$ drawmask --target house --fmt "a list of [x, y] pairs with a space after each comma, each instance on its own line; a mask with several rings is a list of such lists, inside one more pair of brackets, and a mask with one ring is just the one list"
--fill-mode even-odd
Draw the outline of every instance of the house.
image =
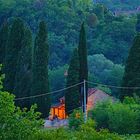
[[[113, 99], [111, 96], [100, 90], [93, 88], [92, 88], [88, 90], [88, 98], [87, 107], [87, 111], [91, 110], [92, 109], [93, 109], [97, 102], [99, 102], [104, 101], [109, 99]], [[51, 118], [55, 118], [57, 117], [59, 119], [65, 119], [69, 116], [66, 115], [65, 108], [65, 99], [63, 96], [61, 99], [60, 97], [59, 103], [55, 104], [56, 105], [52, 105], [50, 112], [51, 114]]]
[[54, 105], [53, 104], [50, 111], [51, 115], [51, 119], [54, 118], [58, 117], [56, 118], [61, 119], [65, 119], [67, 117], [65, 111], [65, 98], [63, 97], [59, 99], [59, 103], [58, 103]]
[[88, 111], [94, 108], [95, 105], [99, 102], [105, 101], [108, 100], [113, 100], [113, 97], [112, 97], [106, 93], [101, 90], [92, 88], [88, 90], [88, 98], [87, 107], [87, 111]]

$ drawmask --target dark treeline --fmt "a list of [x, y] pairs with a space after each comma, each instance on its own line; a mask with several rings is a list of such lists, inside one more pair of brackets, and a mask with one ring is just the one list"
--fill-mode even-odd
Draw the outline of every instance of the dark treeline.
[[[8, 92], [12, 93], [18, 98], [33, 96], [38, 95], [49, 92], [48, 66], [48, 58], [49, 50], [47, 34], [47, 29], [46, 24], [44, 21], [40, 22], [39, 29], [35, 39], [34, 44], [32, 38], [32, 33], [28, 26], [25, 25], [24, 21], [19, 18], [15, 18], [12, 23], [11, 26], [6, 23], [5, 22], [1, 28], [1, 53], [3, 57], [1, 58], [1, 62], [3, 65], [3, 73], [5, 74], [4, 85], [4, 90], [8, 91]], [[41, 97], [37, 100], [34, 98], [23, 100], [19, 100], [15, 101], [15, 102], [17, 106], [30, 108], [31, 104], [37, 103], [38, 107], [38, 110], [43, 113], [43, 117], [48, 116], [51, 103], [50, 99], [50, 95], [46, 95], [48, 96]]]
[[135, 11], [139, 8], [140, 2], [139, 0], [132, 0], [134, 1], [130, 0], [114, 0], [116, 1], [112, 0], [92, 0], [96, 3], [101, 3], [107, 6], [110, 10], [115, 11], [128, 11], [135, 10]]
[[[32, 104], [36, 103], [38, 107], [38, 111], [42, 113], [42, 117], [48, 117], [51, 104], [51, 95], [49, 94], [45, 95], [45, 96], [21, 99], [25, 97], [36, 96], [43, 94], [49, 93], [50, 89], [48, 70], [49, 50], [48, 37], [46, 23], [45, 21], [41, 21], [39, 25], [39, 29], [33, 44], [32, 33], [28, 26], [25, 25], [24, 21], [19, 18], [15, 18], [10, 26], [8, 26], [8, 22], [1, 27], [1, 45], [3, 56], [1, 59], [1, 63], [3, 64], [3, 73], [5, 74], [4, 85], [4, 90], [14, 94], [16, 97], [16, 102], [15, 100], [16, 105], [22, 108], [26, 107], [29, 109]], [[67, 83], [67, 87], [68, 87], [81, 82], [88, 79], [87, 53], [86, 38], [85, 28], [83, 23], [81, 27], [79, 42], [78, 51], [77, 48], [74, 52], [68, 71]], [[69, 89], [66, 95], [66, 108], [68, 114], [70, 113], [69, 111], [81, 106], [83, 102], [83, 94], [81, 89], [83, 89], [83, 83], [77, 87], [73, 89]], [[71, 101], [75, 105], [71, 107]], [[77, 94], [73, 93], [77, 92]], [[77, 95], [77, 97], [74, 96]]]

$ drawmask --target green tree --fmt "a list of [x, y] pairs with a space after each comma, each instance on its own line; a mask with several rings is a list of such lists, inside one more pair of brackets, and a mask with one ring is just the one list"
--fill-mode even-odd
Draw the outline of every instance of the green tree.
[[[42, 18], [47, 19], [50, 32], [49, 33], [48, 39], [50, 43], [50, 61], [49, 63], [52, 69], [58, 66], [62, 66], [69, 62], [72, 51], [78, 40], [78, 31], [81, 24], [82, 20], [87, 20], [88, 26], [87, 40], [88, 46], [88, 51], [90, 55], [97, 54], [104, 54], [106, 58], [111, 60], [116, 63], [121, 63], [125, 61], [128, 53], [128, 51], [134, 37], [136, 23], [136, 16], [114, 16], [113, 12], [103, 6], [99, 4], [93, 4], [93, 0], [33, 0], [25, 0], [21, 1], [13, 0], [0, 0], [0, 24], [7, 18], [12, 19], [12, 17], [20, 17], [26, 21], [30, 26], [33, 32], [37, 32], [38, 21]], [[112, 6], [114, 4], [110, 4], [109, 0], [108, 0], [108, 4]]]
[[123, 104], [122, 102], [106, 101], [98, 103], [96, 105], [94, 109], [90, 111], [90, 114], [92, 118], [96, 121], [97, 125], [97, 129], [109, 129], [111, 133], [112, 132], [118, 133], [123, 135], [126, 134], [134, 134], [139, 133], [139, 121], [140, 105], [136, 103], [134, 99], [132, 98], [127, 98], [129, 97], [125, 98]]
[[[87, 47], [86, 38], [86, 34], [84, 24], [84, 22], [81, 26], [79, 41], [78, 51], [79, 53], [79, 58], [80, 68], [79, 72], [80, 76], [79, 78], [80, 82], [83, 82], [84, 80], [88, 80], [88, 71], [87, 56]], [[84, 102], [83, 91], [83, 85], [80, 86], [80, 91], [82, 95], [82, 99], [83, 101], [81, 102]], [[86, 89], [88, 89], [87, 85], [86, 84]], [[87, 94], [86, 97], [87, 99]]]
[[43, 123], [43, 122], [40, 118], [40, 114], [39, 112], [35, 112], [36, 106], [32, 106], [29, 112], [25, 108], [23, 111], [19, 108], [15, 106], [14, 102], [15, 96], [5, 91], [3, 91], [3, 85], [2, 81], [4, 77], [5, 76], [1, 75], [1, 64], [0, 66], [0, 124], [1, 122], [0, 129], [0, 139], [5, 140], [10, 140], [8, 139], [15, 140], [27, 140], [29, 136], [35, 133], [39, 130]]
[[[140, 34], [138, 33], [134, 40], [134, 43], [131, 49], [130, 50], [128, 58], [126, 64], [125, 71], [122, 83], [122, 86], [127, 87], [139, 87], [140, 85], [140, 71], [139, 73], [140, 65]], [[140, 96], [140, 91], [137, 89], [124, 89], [121, 91], [120, 98], [121, 99], [123, 100], [125, 96], [133, 96], [133, 93], [135, 93]]]
[[[48, 58], [49, 48], [47, 38], [47, 33], [46, 24], [43, 20], [39, 25], [39, 32], [37, 34], [35, 41], [34, 51], [33, 58], [33, 74], [32, 81], [32, 95], [38, 95], [43, 94], [49, 92], [49, 87], [48, 70]], [[50, 95], [47, 95], [42, 97], [36, 98], [35, 97], [32, 101], [32, 103], [37, 103], [38, 107], [38, 110], [42, 113], [42, 117], [47, 117], [49, 115], [50, 107]]]
[[[121, 104], [114, 104], [116, 105], [112, 106], [111, 111], [108, 112], [109, 122], [109, 130], [113, 132], [115, 132], [121, 134], [134, 134], [138, 133], [138, 126], [137, 128], [138, 122], [138, 110], [135, 108], [135, 109], [130, 107], [129, 105]], [[134, 110], [136, 109], [137, 111]], [[133, 106], [135, 107], [135, 105]], [[131, 105], [132, 107], [132, 104]]]
[[[65, 66], [54, 68], [56, 69], [49, 70], [49, 76], [51, 88], [52, 91], [59, 90], [63, 88], [65, 88], [66, 84], [66, 80], [67, 76], [66, 78], [67, 75], [68, 65], [63, 65]], [[52, 94], [52, 98], [51, 99], [52, 103], [56, 103], [63, 95], [64, 97], [64, 92], [60, 92], [62, 93], [56, 93]]]
[[140, 32], [140, 14], [137, 15], [137, 19], [136, 30], [138, 32]]
[[71, 115], [70, 114], [69, 121], [69, 128], [77, 130], [75, 129], [77, 129], [81, 126], [80, 125], [84, 124], [84, 116], [83, 118], [84, 115], [82, 111], [83, 110], [78, 109], [76, 111], [75, 109]]
[[6, 91], [13, 92], [15, 82], [15, 78], [17, 67], [19, 55], [19, 53], [23, 45], [24, 37], [24, 24], [22, 20], [18, 18], [14, 20], [11, 28], [10, 31], [7, 45], [6, 50], [5, 62], [4, 67], [5, 77], [5, 81], [4, 86]]
[[[15, 78], [15, 84], [13, 93], [15, 94], [17, 98], [23, 97], [30, 96], [31, 88], [31, 71], [32, 55], [32, 36], [31, 32], [29, 28], [26, 28], [25, 31], [25, 35], [22, 48], [21, 49], [19, 53], [19, 56], [17, 66], [17, 70]], [[18, 102], [16, 102], [18, 106], [22, 107], [26, 107], [29, 108], [30, 106], [29, 102], [30, 100], [28, 99], [26, 100], [21, 100]]]
[[[68, 89], [65, 94], [65, 98], [66, 112], [67, 114], [71, 114], [73, 111], [75, 109], [81, 106], [81, 95], [79, 91], [79, 86], [74, 86], [76, 87], [70, 88]], [[80, 67], [79, 61], [79, 57], [77, 48], [76, 48], [73, 53], [73, 55], [71, 59], [70, 64], [68, 71], [67, 84], [66, 83], [67, 87], [77, 84], [78, 82], [79, 84], [79, 75], [80, 77], [79, 73]]]
[[4, 23], [1, 28], [0, 31], [0, 64], [3, 64], [4, 63], [5, 55], [5, 51], [7, 43], [8, 37], [8, 32], [9, 28], [8, 30], [8, 24], [6, 23]]

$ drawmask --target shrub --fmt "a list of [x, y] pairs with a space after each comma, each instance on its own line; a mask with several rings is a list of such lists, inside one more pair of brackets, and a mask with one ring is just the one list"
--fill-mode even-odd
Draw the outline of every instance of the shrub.
[[28, 140], [63, 140], [61, 139], [66, 140], [72, 140], [74, 135], [72, 135], [72, 132], [68, 130], [63, 128], [58, 128], [60, 129], [56, 129], [44, 130], [40, 130], [32, 135], [32, 136], [29, 137]]
[[39, 131], [38, 130], [42, 124], [43, 121], [39, 119], [40, 113], [36, 112], [35, 113], [36, 106], [32, 106], [29, 112], [25, 108], [23, 111], [19, 108], [15, 107], [14, 102], [13, 103], [14, 96], [6, 92], [1, 92], [0, 90], [0, 139], [5, 140], [10, 140], [8, 139], [15, 140], [26, 140], [28, 136], [37, 131]]
[[123, 136], [123, 140], [140, 140], [140, 135], [125, 135], [127, 136]]
[[88, 120], [86, 124], [81, 125], [79, 130], [74, 133], [76, 134], [74, 134], [77, 140], [110, 140], [108, 139], [113, 140], [123, 140], [120, 136], [116, 134], [111, 133], [110, 134], [108, 130], [102, 130], [97, 132], [95, 129], [96, 123], [94, 121]]
[[108, 113], [109, 107], [111, 104], [111, 102], [107, 101], [106, 102], [98, 103], [94, 109], [88, 112], [90, 113], [88, 113], [91, 117], [91, 118], [95, 120], [97, 124], [97, 129], [101, 129], [102, 127], [102, 129], [110, 127], [109, 126], [109, 118]]
[[27, 109], [24, 109], [22, 110], [14, 105], [14, 95], [11, 94], [7, 92], [3, 91], [2, 90], [2, 78], [0, 75], [0, 139], [5, 140], [26, 140], [28, 136], [32, 134], [33, 133], [37, 132], [40, 127], [43, 123], [43, 122], [40, 118], [39, 120], [40, 114], [39, 112], [35, 112], [36, 106], [37, 105], [32, 106], [30, 110], [31, 111], [27, 111]]
[[122, 103], [118, 103], [114, 105], [113, 105], [111, 110], [108, 112], [109, 120], [109, 130], [114, 131], [112, 132], [116, 132], [120, 134], [134, 134], [138, 132], [137, 123], [138, 113], [134, 110], [132, 110], [128, 105], [120, 104]]
[[121, 136], [117, 134], [113, 133], [111, 133], [107, 130], [103, 129], [100, 131], [96, 131], [95, 129], [96, 123], [92, 120], [88, 120], [87, 123], [80, 125], [79, 129], [78, 129], [75, 131], [70, 131], [72, 130], [65, 128], [53, 129], [47, 130], [49, 129], [41, 130], [40, 130], [32, 135], [33, 136], [30, 136], [28, 140], [63, 140], [61, 139], [68, 140], [139, 140], [140, 136], [140, 135], [131, 135]]
[[117, 134], [109, 133], [110, 132], [106, 130], [102, 130], [98, 132], [95, 129], [95, 122], [91, 120], [88, 120], [86, 124], [82, 124], [79, 128], [78, 130], [74, 131], [69, 130], [67, 129], [61, 128], [57, 129], [45, 130], [41, 130], [36, 133], [31, 137], [30, 136], [29, 140], [59, 140], [65, 139], [63, 140], [125, 140], [118, 135]]
[[109, 102], [105, 102], [97, 104], [95, 108], [91, 111], [91, 116], [93, 120], [94, 118], [97, 124], [97, 129], [101, 129], [104, 128], [108, 129], [112, 132], [115, 132], [121, 134], [135, 134], [140, 132], [139, 121], [140, 123], [140, 105], [136, 103], [134, 99], [133, 98], [129, 98], [127, 97], [124, 101], [123, 103], [119, 102], [114, 103], [107, 101]]
[[69, 128], [72, 129], [78, 129], [80, 125], [84, 123], [84, 116], [82, 111], [80, 110], [74, 110], [74, 112], [70, 115], [69, 120]]

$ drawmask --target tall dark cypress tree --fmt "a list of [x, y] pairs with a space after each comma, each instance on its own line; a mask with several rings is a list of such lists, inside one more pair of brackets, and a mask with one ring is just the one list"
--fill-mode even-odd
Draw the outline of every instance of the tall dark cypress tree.
[[[39, 31], [36, 37], [35, 42], [33, 58], [33, 76], [32, 91], [32, 95], [38, 95], [42, 94], [50, 92], [49, 91], [49, 87], [48, 70], [48, 60], [49, 48], [48, 44], [47, 35], [46, 23], [43, 21], [41, 21], [39, 27]], [[50, 95], [47, 95], [42, 97], [36, 98], [35, 97], [32, 101], [32, 103], [37, 103], [38, 107], [38, 110], [42, 113], [42, 117], [47, 117], [49, 115], [50, 107]]]
[[[17, 65], [17, 69], [15, 79], [15, 84], [13, 93], [15, 94], [17, 98], [22, 97], [30, 96], [31, 88], [31, 71], [32, 55], [32, 34], [29, 28], [27, 27], [25, 30], [24, 38], [22, 47], [19, 53], [19, 56]], [[30, 106], [30, 100], [28, 99], [24, 100], [20, 100], [19, 103], [17, 100], [16, 104], [21, 107], [25, 107], [29, 108]]]
[[5, 61], [4, 68], [5, 75], [4, 86], [5, 90], [9, 91], [9, 92], [13, 93], [14, 86], [15, 82], [15, 78], [17, 67], [19, 55], [19, 51], [20, 51], [23, 44], [24, 36], [24, 24], [22, 20], [18, 18], [16, 19], [15, 19], [10, 30], [8, 41], [6, 49]]
[[136, 29], [137, 32], [140, 32], [140, 14], [137, 14], [137, 18]]
[[3, 64], [5, 57], [5, 52], [8, 39], [8, 33], [9, 29], [8, 28], [8, 24], [6, 23], [4, 23], [0, 29], [0, 64]]
[[[65, 94], [65, 100], [66, 112], [68, 115], [72, 113], [73, 110], [79, 107], [81, 107], [81, 95], [79, 91], [79, 86], [74, 86], [76, 87], [70, 88], [68, 89]], [[71, 86], [75, 84], [79, 83], [79, 79], [80, 77], [79, 72], [80, 68], [79, 59], [78, 49], [76, 48], [73, 53], [73, 55], [71, 59], [68, 71], [67, 83], [67, 87]]]
[[[126, 64], [125, 71], [122, 83], [122, 86], [127, 87], [140, 87], [140, 33], [138, 33], [134, 40], [134, 43], [131, 49], [130, 50], [128, 58]], [[122, 100], [123, 100], [125, 96], [133, 96], [133, 93], [138, 93], [136, 94], [140, 96], [140, 89], [124, 89], [121, 91], [120, 98]]]
[[[87, 56], [87, 47], [86, 38], [86, 34], [84, 24], [84, 22], [81, 26], [79, 41], [78, 51], [79, 53], [80, 71], [79, 70], [80, 74], [80, 82], [83, 82], [84, 80], [88, 80], [88, 71]], [[84, 102], [83, 92], [84, 88], [84, 87], [82, 84], [80, 87], [80, 91], [82, 95], [81, 94], [82, 98], [82, 102]], [[88, 87], [86, 83], [86, 92], [88, 89]], [[87, 94], [86, 96], [86, 101], [87, 99]]]

